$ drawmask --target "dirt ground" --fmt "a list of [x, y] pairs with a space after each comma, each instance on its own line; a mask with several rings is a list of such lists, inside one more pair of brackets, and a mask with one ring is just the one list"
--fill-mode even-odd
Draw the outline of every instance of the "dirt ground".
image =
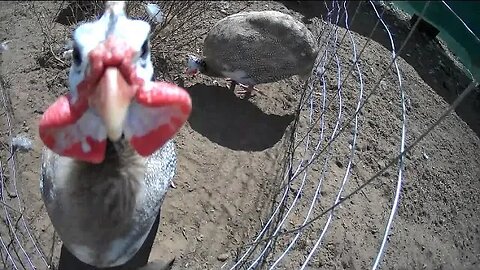
[[[217, 269], [233, 258], [238, 250], [255, 237], [266, 219], [279, 185], [278, 180], [295, 109], [300, 98], [300, 85], [296, 78], [259, 86], [265, 95], [258, 95], [248, 100], [242, 100], [226, 89], [224, 80], [205, 77], [190, 78], [183, 76], [185, 51], [196, 52], [202, 48], [203, 32], [220, 19], [241, 10], [277, 10], [294, 15], [312, 27], [317, 27], [314, 17], [326, 16], [323, 2], [301, 2], [256, 1], [235, 2], [219, 1], [211, 4], [211, 8], [202, 14], [201, 24], [187, 34], [196, 38], [180, 50], [157, 51], [155, 58], [158, 76], [181, 82], [192, 96], [193, 112], [188, 122], [175, 139], [178, 156], [178, 166], [175, 181], [176, 187], [170, 190], [162, 207], [161, 224], [150, 259], [169, 259], [176, 256], [175, 269]], [[465, 101], [413, 150], [406, 158], [405, 182], [400, 205], [382, 265], [383, 269], [480, 269], [480, 138], [480, 96], [477, 92]], [[1, 55], [2, 94], [8, 98], [11, 106], [13, 134], [25, 134], [34, 141], [33, 150], [16, 156], [18, 194], [9, 198], [21, 199], [25, 207], [24, 216], [40, 249], [54, 262], [58, 259], [60, 240], [55, 237], [39, 194], [39, 170], [42, 145], [37, 135], [37, 122], [41, 114], [57, 96], [65, 92], [68, 68], [45, 58], [44, 38], [35, 13], [49, 18], [59, 2], [37, 2], [35, 11], [27, 2], [2, 2], [0, 13], [0, 41], [10, 40], [10, 49]], [[396, 182], [396, 172], [393, 168], [384, 173], [378, 180], [348, 201], [338, 210], [322, 246], [309, 263], [310, 269], [363, 269], [371, 267], [379, 246], [391, 205]], [[448, 108], [448, 104], [467, 86], [469, 80], [448, 55], [438, 41], [428, 43], [420, 34], [415, 34], [404, 50], [398, 61], [407, 95], [407, 144], [411, 143]], [[398, 82], [393, 73], [385, 78], [378, 93], [372, 96], [362, 112], [352, 175], [352, 184], [345, 192], [351, 191], [386, 165], [399, 152], [401, 120], [399, 101]], [[390, 42], [385, 32], [379, 28], [373, 36], [361, 60], [366, 96], [390, 61]], [[325, 199], [316, 211], [320, 212], [330, 205], [344, 173], [349, 153], [349, 135], [339, 137], [333, 146], [322, 193]], [[284, 262], [279, 265], [278, 269], [296, 269], [302, 262], [321, 231], [323, 221], [314, 224]], [[364, 5], [351, 28], [359, 49], [373, 28], [376, 18], [370, 6]], [[408, 24], [388, 9], [382, 17], [393, 33], [397, 48], [408, 32]], [[344, 120], [353, 113], [358, 91], [355, 79], [348, 80], [343, 91]], [[8, 136], [7, 110], [2, 107], [0, 121], [2, 167], [6, 167]], [[344, 75], [351, 63], [351, 45], [344, 45], [337, 51]], [[331, 136], [339, 108], [335, 101], [325, 118], [326, 137]], [[310, 202], [308, 197], [292, 215], [288, 229], [300, 224]], [[333, 95], [336, 90], [336, 68], [332, 63], [327, 70], [328, 94]], [[46, 269], [45, 265], [30, 245], [26, 245], [38, 269]], [[313, 181], [319, 178], [321, 164], [315, 164], [309, 176]], [[313, 192], [316, 182], [310, 182], [305, 189], [305, 197]], [[0, 236], [7, 234], [8, 228], [0, 223]], [[288, 235], [279, 242], [280, 248], [292, 238]], [[55, 24], [53, 29], [67, 29], [63, 25]], [[55, 54], [60, 55], [58, 48], [52, 48]], [[305, 121], [298, 129], [305, 129]]]

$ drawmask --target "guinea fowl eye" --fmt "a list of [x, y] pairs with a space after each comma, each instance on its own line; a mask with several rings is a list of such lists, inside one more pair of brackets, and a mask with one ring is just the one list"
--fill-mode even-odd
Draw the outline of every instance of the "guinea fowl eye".
[[79, 49], [76, 45], [73, 47], [72, 58], [73, 56], [73, 61], [75, 65], [80, 65], [82, 62], [82, 60]]
[[147, 39], [143, 44], [141, 49], [141, 53], [140, 57], [143, 59], [147, 59], [146, 58], [150, 50], [149, 43], [149, 42]]

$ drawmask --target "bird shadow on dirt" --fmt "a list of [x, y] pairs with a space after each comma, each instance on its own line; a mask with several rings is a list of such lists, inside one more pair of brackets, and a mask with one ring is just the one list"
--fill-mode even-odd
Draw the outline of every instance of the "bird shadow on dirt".
[[266, 114], [248, 100], [243, 100], [239, 98], [231, 91], [227, 88], [202, 84], [196, 84], [187, 88], [192, 100], [192, 112], [188, 122], [193, 129], [215, 143], [233, 150], [252, 151], [262, 151], [275, 145], [283, 136], [287, 128], [294, 118], [294, 114], [281, 116], [270, 114]]
[[[455, 64], [436, 38], [430, 40], [416, 30], [400, 55], [404, 60], [416, 70], [422, 79], [427, 84], [450, 105], [456, 99], [472, 80]], [[378, 19], [372, 6], [364, 1], [350, 1], [347, 7], [350, 30], [368, 38]], [[397, 52], [411, 29], [410, 22], [399, 19], [394, 12], [379, 5], [374, 5], [387, 26], [393, 37]], [[465, 98], [455, 111], [470, 127], [480, 137], [480, 96], [478, 92], [470, 94], [470, 98]], [[303, 20], [307, 25], [313, 17], [326, 18], [328, 11], [324, 2], [318, 1], [277, 1], [283, 4], [289, 9], [298, 12], [304, 16]], [[372, 39], [391, 51], [391, 41], [383, 26], [379, 24], [373, 34]], [[337, 7], [332, 8], [332, 2], [327, 2], [333, 18], [336, 18]], [[361, 5], [354, 21], [351, 20], [359, 4]], [[344, 19], [340, 19], [339, 26], [346, 29]]]

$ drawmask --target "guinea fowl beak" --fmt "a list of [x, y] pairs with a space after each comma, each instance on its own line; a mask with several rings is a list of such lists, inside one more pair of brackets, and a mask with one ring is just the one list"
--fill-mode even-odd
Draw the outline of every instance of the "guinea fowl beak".
[[124, 122], [128, 112], [128, 109], [135, 92], [125, 79], [118, 69], [115, 67], [108, 67], [99, 81], [95, 90], [89, 100], [91, 106], [102, 119], [107, 130], [107, 136], [112, 141], [116, 141], [120, 139], [123, 133]]
[[194, 69], [196, 70], [191, 70], [187, 68], [186, 68], [184, 73], [187, 75], [188, 75], [193, 78], [195, 78], [198, 74], [199, 73], [198, 70]]

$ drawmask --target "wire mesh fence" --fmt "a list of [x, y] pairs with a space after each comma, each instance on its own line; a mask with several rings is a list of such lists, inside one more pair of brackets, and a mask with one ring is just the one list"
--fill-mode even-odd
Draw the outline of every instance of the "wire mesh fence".
[[[385, 13], [390, 7], [384, 3], [368, 1], [351, 2], [343, 1], [325, 1], [322, 6], [317, 32], [320, 51], [310, 77], [299, 93], [300, 97], [295, 113], [295, 118], [287, 135], [288, 142], [280, 174], [274, 187], [276, 192], [269, 210], [255, 236], [237, 249], [236, 256], [223, 265], [223, 269], [282, 269], [286, 263], [296, 263], [299, 269], [310, 269], [319, 265], [315, 261], [321, 249], [329, 244], [327, 239], [333, 230], [345, 231], [354, 227], [345, 225], [346, 211], [355, 209], [354, 203], [367, 203], [369, 186], [389, 182], [387, 193], [390, 199], [380, 202], [369, 202], [384, 204], [384, 212], [370, 218], [382, 219], [383, 229], [375, 247], [376, 255], [371, 263], [372, 270], [380, 267], [392, 233], [405, 179], [406, 156], [468, 96], [476, 89], [477, 83], [473, 78], [467, 88], [460, 92], [446, 110], [417, 136], [409, 136], [408, 113], [411, 107], [405, 84], [406, 79], [399, 63], [403, 50], [409, 46], [422, 16], [429, 7], [428, 1], [407, 34], [399, 32], [385, 18]], [[39, 269], [54, 268], [52, 247], [41, 246], [24, 215], [26, 198], [20, 196], [17, 184], [17, 147], [14, 143], [11, 122], [13, 108], [9, 101], [5, 80], [1, 77], [2, 116], [5, 120], [8, 133], [1, 135], [10, 138], [10, 145], [2, 145], [2, 158], [0, 162], [0, 185], [1, 213], [0, 255], [4, 269]], [[374, 132], [375, 117], [382, 116], [381, 110], [391, 111], [396, 117], [391, 123], [388, 135], [396, 138], [381, 156], [367, 157], [377, 159], [379, 167], [361, 176], [359, 171], [366, 146], [359, 143], [359, 138], [367, 136], [366, 132]], [[170, 27], [163, 24], [156, 29], [170, 34], [158, 35], [158, 44], [169, 44], [169, 38], [177, 38], [185, 25], [195, 26], [202, 9], [208, 8], [209, 3], [196, 4], [192, 1], [160, 2]], [[59, 56], [64, 42], [46, 34], [50, 56], [60, 64], [66, 64]], [[371, 32], [362, 37], [352, 29], [367, 12], [372, 22]], [[371, 52], [370, 44], [379, 39], [384, 40], [389, 53]], [[378, 54], [383, 60], [383, 67], [373, 71], [367, 55]], [[387, 108], [378, 108], [376, 100], [384, 98], [385, 91], [392, 95]], [[189, 14], [187, 20], [175, 20], [180, 14]], [[356, 222], [363, 224], [369, 221], [363, 217], [357, 217]], [[129, 6], [130, 12], [140, 12], [138, 6]], [[92, 1], [96, 11], [102, 1]], [[159, 45], [159, 52], [173, 48]], [[367, 226], [359, 226], [359, 230], [367, 230]], [[51, 29], [44, 29], [44, 33], [51, 33]], [[198, 13], [187, 13], [192, 8]], [[192, 40], [182, 39], [186, 44]]]
[[[0, 165], [0, 204], [2, 209], [0, 231], [0, 256], [2, 263], [4, 269], [27, 269], [44, 268], [48, 266], [47, 259], [37, 241], [34, 237], [29, 224], [23, 213], [25, 212], [24, 200], [29, 199], [21, 197], [17, 183], [17, 178], [16, 153], [19, 149], [16, 139], [17, 137], [12, 133], [13, 129], [12, 124], [12, 107], [6, 90], [8, 82], [0, 75], [0, 97], [2, 104], [2, 116], [5, 120], [7, 133], [1, 135], [10, 139], [10, 143], [2, 146]], [[42, 265], [38, 265], [39, 261]]]
[[[413, 148], [448, 115], [476, 88], [477, 82], [473, 79], [445, 112], [416, 139], [407, 144], [407, 98], [403, 84], [404, 78], [397, 61], [398, 57], [414, 33], [429, 4], [428, 1], [404, 40], [396, 40], [391, 30], [395, 26], [387, 25], [379, 8], [378, 2], [359, 3], [331, 1], [325, 4], [326, 15], [324, 19], [326, 24], [320, 43], [322, 47], [315, 67], [297, 109], [297, 117], [290, 137], [288, 155], [284, 165], [280, 188], [269, 217], [255, 239], [240, 252], [234, 263], [227, 266], [234, 270], [239, 267], [247, 269], [275, 269], [288, 259], [299, 260], [299, 269], [308, 269], [312, 258], [325, 243], [325, 239], [333, 222], [338, 208], [380, 178], [391, 167], [395, 167], [396, 181], [387, 215], [384, 219], [384, 232], [378, 247], [377, 255], [372, 263], [372, 269], [377, 269], [382, 261], [399, 203], [404, 179], [405, 155]], [[385, 90], [382, 83], [387, 76], [396, 76], [395, 90], [398, 97], [390, 109], [398, 111], [401, 119], [397, 132], [400, 139], [395, 148], [395, 154], [388, 157], [383, 166], [357, 187], [352, 187], [352, 169], [358, 156], [357, 138], [366, 117], [362, 110], [372, 97]], [[378, 27], [382, 29], [390, 42], [390, 56], [385, 55], [388, 64], [379, 76], [375, 76], [361, 64], [363, 55]], [[349, 26], [356, 24], [355, 18], [362, 9], [372, 9], [377, 21], [366, 41], [361, 41], [355, 38]], [[349, 152], [336, 181], [327, 176], [333, 165], [332, 151], [334, 144], [349, 148]], [[327, 181], [334, 183], [335, 191], [330, 198], [323, 193]], [[366, 87], [365, 82], [367, 78], [375, 81], [372, 87]], [[308, 238], [310, 245], [300, 244], [300, 238]], [[328, 124], [326, 114], [336, 114]], [[346, 58], [340, 51], [350, 51]], [[292, 251], [295, 249], [302, 249], [297, 253]], [[303, 125], [306, 129], [296, 128]], [[348, 9], [348, 5], [357, 6]], [[327, 80], [329, 76], [334, 79]]]

